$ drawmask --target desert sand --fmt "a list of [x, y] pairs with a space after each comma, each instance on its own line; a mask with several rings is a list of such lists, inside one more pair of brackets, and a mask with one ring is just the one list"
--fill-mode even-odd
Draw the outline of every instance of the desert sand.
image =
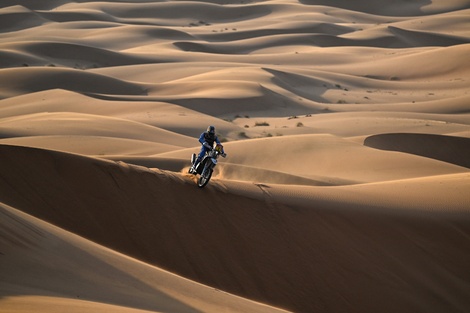
[[[317, 0], [234, 1], [230, 0], [186, 1], [116, 0], [112, 1], [4, 0], [0, 4], [0, 312], [440, 312], [469, 312], [470, 300], [470, 0], [371, 1]], [[214, 125], [228, 155], [220, 160], [210, 184], [201, 190], [188, 172], [190, 155], [199, 151], [198, 136], [210, 125]]]

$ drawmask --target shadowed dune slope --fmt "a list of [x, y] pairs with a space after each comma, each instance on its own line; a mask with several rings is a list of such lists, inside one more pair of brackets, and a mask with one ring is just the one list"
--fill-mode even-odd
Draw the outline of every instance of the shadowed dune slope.
[[141, 313], [146, 312], [184, 312], [189, 313], [212, 312], [255, 312], [264, 313], [281, 311], [268, 306], [243, 299], [191, 281], [115, 252], [5, 205], [0, 202], [0, 239], [1, 247], [0, 268], [0, 312], [16, 313], [37, 312], [35, 313], [66, 312], [70, 313], [95, 312]]
[[1, 45], [2, 50], [6, 50], [10, 52], [9, 58], [6, 54], [0, 64], [3, 68], [27, 66], [42, 66], [46, 64], [57, 66], [83, 69], [88, 68], [114, 66], [123, 66], [133, 64], [147, 63], [151, 60], [134, 56], [129, 56], [104, 49], [100, 49], [84, 45], [56, 42], [43, 42], [25, 41], [27, 42], [13, 44], [9, 43]]
[[[0, 149], [0, 201], [105, 246], [197, 281], [252, 299], [298, 312], [362, 312], [369, 311], [392, 312], [464, 312], [469, 306], [470, 279], [468, 275], [470, 226], [468, 213], [464, 212], [454, 215], [446, 207], [422, 216], [397, 213], [381, 213], [381, 207], [368, 206], [368, 210], [363, 210], [360, 204], [348, 200], [336, 201], [321, 196], [308, 198], [293, 194], [286, 194], [281, 201], [270, 201], [268, 185], [245, 184], [238, 192], [232, 192], [232, 186], [216, 180], [205, 190], [198, 189], [191, 179], [172, 173], [53, 151], [2, 145]], [[333, 195], [336, 189], [328, 189]], [[242, 192], [247, 187], [251, 192]]]
[[77, 70], [58, 68], [15, 68], [2, 70], [0, 74], [0, 80], [1, 86], [0, 93], [0, 97], [12, 96], [12, 92], [21, 94], [57, 88], [81, 92], [100, 93], [113, 93], [120, 94], [141, 95], [145, 94], [145, 89], [134, 84], [109, 77]]
[[371, 136], [365, 139], [364, 144], [367, 146], [379, 149], [404, 152], [418, 155], [443, 161], [470, 168], [470, 138], [457, 137], [431, 134], [411, 134], [401, 133], [399, 134], [382, 134]]
[[356, 10], [376, 14], [395, 16], [404, 16], [423, 15], [427, 13], [440, 13], [458, 9], [469, 8], [469, 3], [465, 0], [450, 0], [443, 4], [435, 4], [430, 0], [426, 0], [410, 1], [406, 0], [386, 1], [376, 1], [378, 2], [362, 1], [362, 0], [353, 2], [338, 0], [302, 0], [299, 2], [310, 5], [325, 5], [353, 10]]

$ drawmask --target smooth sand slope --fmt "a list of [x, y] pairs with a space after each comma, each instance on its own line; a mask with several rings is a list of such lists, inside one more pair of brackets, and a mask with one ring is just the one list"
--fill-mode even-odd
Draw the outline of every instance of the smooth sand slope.
[[[359, 0], [197, 1], [17, 1], [3, 0], [0, 5], [0, 312], [96, 312], [275, 312], [282, 310], [297, 312], [467, 312], [470, 305], [470, 220], [470, 0], [372, 1]], [[229, 158], [221, 159], [211, 182], [205, 189], [198, 189], [188, 171], [190, 154], [199, 151], [198, 135], [210, 125], [215, 125]]]
[[2, 268], [0, 288], [2, 295], [0, 312], [202, 312], [215, 311], [252, 312], [282, 312], [273, 308], [230, 295], [214, 288], [204, 286], [141, 262], [98, 245], [2, 204], [0, 210], [2, 257], [0, 261]]

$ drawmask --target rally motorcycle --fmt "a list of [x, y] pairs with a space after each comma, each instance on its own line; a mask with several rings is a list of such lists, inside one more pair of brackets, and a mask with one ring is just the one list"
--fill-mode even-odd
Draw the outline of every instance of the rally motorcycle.
[[212, 175], [214, 168], [217, 164], [217, 160], [219, 156], [226, 157], [226, 155], [223, 151], [222, 145], [218, 145], [213, 149], [208, 151], [203, 158], [200, 163], [195, 166], [196, 158], [196, 154], [192, 154], [191, 158], [191, 162], [192, 166], [189, 170], [189, 173], [195, 175], [200, 175], [197, 182], [198, 187], [202, 188], [207, 185]]

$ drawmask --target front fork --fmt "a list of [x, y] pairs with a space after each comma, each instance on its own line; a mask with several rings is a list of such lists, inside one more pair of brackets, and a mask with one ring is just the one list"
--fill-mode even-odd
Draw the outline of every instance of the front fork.
[[212, 159], [207, 159], [204, 165], [203, 171], [201, 172], [201, 176], [207, 176], [207, 172], [211, 170], [215, 167], [216, 163], [214, 163]]

